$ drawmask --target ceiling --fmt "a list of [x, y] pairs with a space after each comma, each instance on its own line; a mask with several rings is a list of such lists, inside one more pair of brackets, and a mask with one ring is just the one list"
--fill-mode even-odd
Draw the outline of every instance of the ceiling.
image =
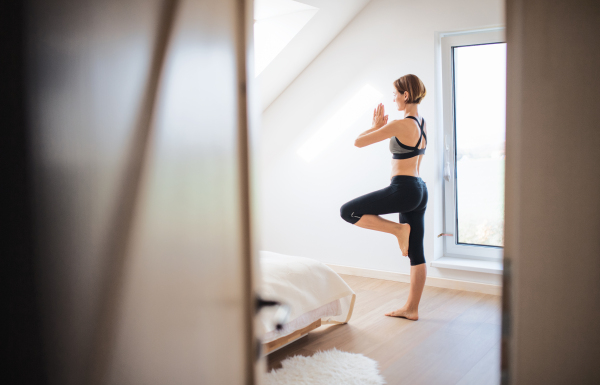
[[260, 91], [261, 105], [263, 112], [285, 89], [320, 53], [367, 4], [371, 0], [255, 0], [255, 53], [256, 57], [255, 66]]

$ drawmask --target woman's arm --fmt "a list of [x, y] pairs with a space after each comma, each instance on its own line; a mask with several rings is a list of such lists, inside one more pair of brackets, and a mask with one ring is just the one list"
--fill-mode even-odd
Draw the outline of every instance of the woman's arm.
[[388, 116], [384, 114], [384, 106], [380, 103], [374, 110], [372, 126], [370, 129], [360, 134], [355, 141], [355, 146], [362, 147], [369, 145], [394, 136], [393, 131], [392, 124], [387, 125]]
[[359, 135], [358, 137], [360, 137], [364, 135], [379, 129], [381, 127], [373, 127], [364, 132]]

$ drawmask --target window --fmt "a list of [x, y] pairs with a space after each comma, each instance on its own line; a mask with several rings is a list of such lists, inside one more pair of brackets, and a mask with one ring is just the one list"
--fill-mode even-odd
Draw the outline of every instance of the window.
[[441, 36], [442, 62], [444, 152], [444, 184], [445, 234], [453, 234], [444, 238], [444, 256], [501, 261], [503, 248], [505, 137], [506, 73], [506, 46], [503, 27], [466, 33], [448, 34]]

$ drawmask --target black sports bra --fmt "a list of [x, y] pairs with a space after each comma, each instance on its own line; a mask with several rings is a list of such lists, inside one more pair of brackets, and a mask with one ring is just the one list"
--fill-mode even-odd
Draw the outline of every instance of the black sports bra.
[[422, 118], [422, 122], [423, 123], [419, 124], [418, 119], [412, 116], [407, 116], [404, 118], [410, 118], [415, 120], [419, 126], [421, 133], [419, 139], [415, 147], [405, 145], [402, 143], [394, 136], [390, 138], [390, 145], [389, 147], [394, 159], [406, 159], [411, 158], [415, 156], [421, 155], [425, 153], [426, 146], [421, 149], [418, 148], [420, 144], [423, 137], [425, 138], [425, 144], [427, 144], [427, 139], [426, 135], [423, 130], [424, 122], [424, 118]]

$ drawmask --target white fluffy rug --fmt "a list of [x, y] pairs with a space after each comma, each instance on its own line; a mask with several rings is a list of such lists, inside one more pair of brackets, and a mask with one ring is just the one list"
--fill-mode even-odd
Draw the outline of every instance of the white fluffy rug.
[[285, 359], [282, 363], [282, 368], [266, 373], [264, 378], [267, 385], [381, 385], [386, 383], [379, 373], [377, 362], [363, 355], [340, 351], [334, 348], [327, 351], [319, 351], [309, 358], [299, 355]]

